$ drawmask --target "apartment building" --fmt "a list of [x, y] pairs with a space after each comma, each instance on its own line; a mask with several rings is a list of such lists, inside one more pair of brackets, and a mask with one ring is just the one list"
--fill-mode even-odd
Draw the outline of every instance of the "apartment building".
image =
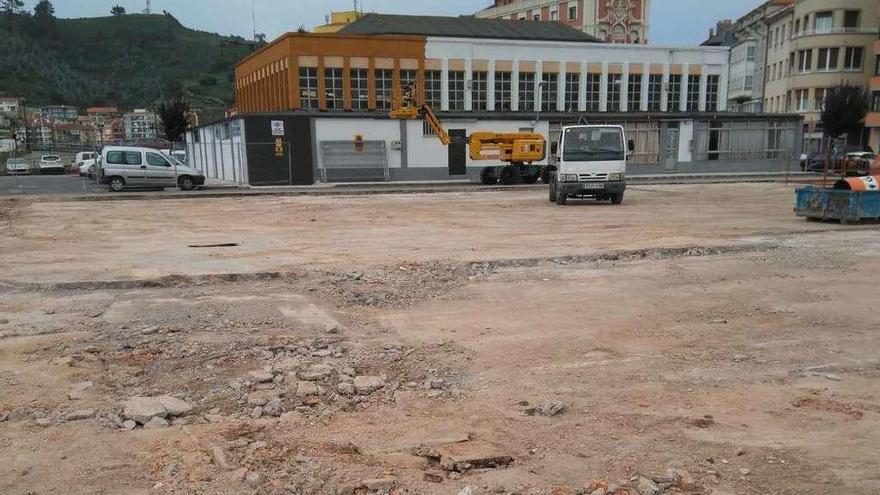
[[650, 6], [650, 0], [495, 0], [493, 5], [476, 13], [476, 17], [482, 18], [552, 22], [559, 22], [582, 31], [608, 43], [620, 43], [647, 44], [649, 36], [649, 26], [648, 17]]
[[157, 137], [157, 118], [155, 114], [145, 109], [137, 109], [123, 115], [123, 124], [125, 135], [125, 139], [130, 140], [149, 139], [153, 139]]
[[40, 112], [43, 117], [55, 122], [69, 121], [75, 121], [79, 115], [79, 110], [77, 107], [66, 105], [49, 105], [40, 108]]
[[786, 33], [780, 33], [770, 28], [768, 21], [795, 4], [795, 0], [768, 0], [739, 19], [729, 27], [730, 49], [730, 79], [728, 89], [728, 106], [731, 111], [758, 113], [764, 111], [764, 84], [766, 77], [766, 68], [770, 65], [767, 60], [768, 55], [768, 43], [774, 42], [780, 37], [785, 37]]
[[[877, 0], [799, 0], [792, 5], [768, 17], [767, 59], [765, 65], [764, 107], [769, 112], [793, 112], [804, 116], [804, 138], [806, 151], [818, 151], [822, 146], [823, 135], [820, 120], [820, 114], [827, 89], [839, 83], [846, 82], [868, 87], [877, 69], [871, 56], [878, 34]], [[865, 140], [863, 136], [848, 136], [849, 142], [856, 143]]]
[[[870, 111], [866, 118], [866, 126], [869, 131], [869, 138], [868, 143], [875, 152], [880, 152], [880, 39], [874, 41], [873, 52], [873, 76], [870, 81], [871, 101], [871, 106]], [[877, 3], [877, 15], [880, 19], [880, 2]]]

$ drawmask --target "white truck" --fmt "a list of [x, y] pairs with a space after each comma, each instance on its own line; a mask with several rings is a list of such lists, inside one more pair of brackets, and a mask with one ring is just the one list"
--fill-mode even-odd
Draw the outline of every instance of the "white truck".
[[634, 141], [627, 141], [624, 126], [614, 125], [578, 125], [564, 127], [561, 132], [559, 142], [551, 145], [551, 153], [556, 156], [556, 170], [550, 173], [549, 200], [563, 206], [571, 197], [591, 197], [601, 200], [609, 200], [617, 206], [622, 203], [626, 186], [626, 163], [634, 148]]

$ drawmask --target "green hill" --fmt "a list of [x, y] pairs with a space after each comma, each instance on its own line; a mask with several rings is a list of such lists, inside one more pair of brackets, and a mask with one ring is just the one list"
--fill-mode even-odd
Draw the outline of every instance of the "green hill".
[[188, 29], [170, 15], [152, 15], [130, 14], [121, 16], [77, 19], [56, 19], [51, 25], [40, 24], [31, 17], [22, 16], [0, 19], [0, 93], [26, 97], [28, 107], [52, 103], [75, 105], [79, 107], [117, 105], [121, 108], [150, 107], [158, 100], [182, 90], [190, 98], [193, 107], [215, 112], [233, 103], [233, 65], [253, 50], [244, 39]]

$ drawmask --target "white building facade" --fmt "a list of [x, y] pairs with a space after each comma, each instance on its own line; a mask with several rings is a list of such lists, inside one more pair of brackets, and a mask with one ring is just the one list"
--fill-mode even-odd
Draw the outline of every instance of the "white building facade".
[[[437, 38], [428, 38], [425, 57], [440, 69], [440, 111], [459, 110], [581, 112], [721, 112], [727, 109], [726, 93], [729, 79], [727, 47], [677, 48], [607, 44]], [[482, 95], [473, 90], [475, 84], [486, 85], [485, 108], [475, 108], [475, 98], [482, 104]], [[459, 93], [449, 89], [463, 82], [464, 91]], [[509, 100], [499, 97], [498, 92], [509, 93]]]

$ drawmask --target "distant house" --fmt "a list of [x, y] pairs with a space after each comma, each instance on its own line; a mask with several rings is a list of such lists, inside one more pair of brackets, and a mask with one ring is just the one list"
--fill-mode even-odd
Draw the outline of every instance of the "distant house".
[[73, 122], [63, 122], [53, 125], [53, 135], [54, 143], [58, 144], [79, 145], [94, 145], [96, 142], [96, 132], [95, 127], [91, 123]]
[[122, 115], [119, 111], [118, 107], [91, 107], [86, 109], [86, 116], [93, 122], [101, 119], [105, 122], [118, 117]]
[[79, 115], [79, 109], [76, 107], [65, 105], [48, 105], [40, 108], [40, 113], [45, 117], [55, 121], [74, 121]]
[[122, 118], [115, 118], [105, 122], [104, 126], [100, 131], [101, 142], [104, 144], [109, 144], [116, 143], [126, 140], [125, 127]]
[[134, 111], [123, 115], [123, 122], [126, 140], [153, 139], [157, 137], [157, 117], [154, 113], [144, 109], [135, 109]]
[[12, 97], [0, 96], [0, 113], [18, 113], [21, 107], [21, 98], [16, 97]]

